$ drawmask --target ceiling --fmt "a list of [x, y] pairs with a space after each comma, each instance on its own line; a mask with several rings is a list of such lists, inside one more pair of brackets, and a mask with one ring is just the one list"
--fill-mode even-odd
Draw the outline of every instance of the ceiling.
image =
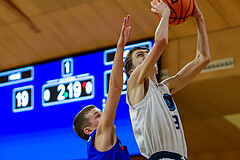
[[[10, 0], [0, 0], [0, 71], [6, 70], [69, 56], [103, 48], [115, 46], [119, 35], [123, 18], [129, 13], [132, 17], [131, 21], [132, 31], [130, 42], [140, 41], [144, 39], [153, 38], [155, 29], [158, 23], [156, 16], [150, 10], [150, 0]], [[235, 76], [237, 75], [202, 81], [195, 81], [175, 96], [179, 109], [181, 113], [186, 134], [189, 143], [188, 147], [192, 153], [215, 152], [226, 150], [239, 150], [240, 146], [240, 130], [235, 124], [239, 119], [240, 107], [238, 92], [240, 89], [240, 76]], [[208, 32], [215, 32], [232, 28], [240, 27], [240, 8], [240, 0], [197, 0], [198, 5], [204, 15]], [[190, 19], [182, 25], [176, 26], [170, 26], [169, 39], [173, 40], [197, 34], [195, 24], [192, 19]], [[209, 95], [215, 95], [214, 99]], [[235, 88], [233, 90], [228, 88]]]
[[[83, 53], [92, 50], [115, 46], [120, 31], [123, 18], [129, 13], [132, 17], [132, 32], [130, 42], [138, 41], [144, 39], [153, 38], [155, 29], [158, 23], [156, 16], [150, 10], [150, 0], [49, 0], [0, 0], [0, 71], [6, 70], [18, 67], [50, 60], [61, 57], [66, 57], [78, 53]], [[235, 27], [240, 25], [240, 20], [238, 16], [231, 15], [240, 15], [240, 0], [197, 0], [198, 4], [205, 16], [208, 32], [212, 32], [229, 28]], [[170, 27], [169, 36], [170, 40], [196, 34], [195, 24], [192, 19], [181, 25]]]

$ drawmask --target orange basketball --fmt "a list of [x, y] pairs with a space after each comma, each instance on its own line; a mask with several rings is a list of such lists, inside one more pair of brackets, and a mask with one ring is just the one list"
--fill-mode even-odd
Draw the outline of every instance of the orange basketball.
[[[170, 16], [169, 19], [169, 24], [172, 25], [176, 25], [180, 24], [184, 22], [191, 16], [193, 9], [193, 0], [164, 0], [164, 2], [168, 5], [171, 10]], [[153, 0], [153, 3], [156, 4], [156, 0]], [[157, 16], [159, 19], [161, 18], [157, 15]], [[159, 2], [161, 1], [159, 0], [158, 0]]]

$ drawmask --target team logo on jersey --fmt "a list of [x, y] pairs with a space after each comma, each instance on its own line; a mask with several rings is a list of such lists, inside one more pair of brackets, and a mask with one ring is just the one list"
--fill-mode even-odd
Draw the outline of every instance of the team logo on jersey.
[[176, 108], [175, 104], [171, 95], [166, 93], [163, 95], [163, 97], [170, 111], [174, 111]]
[[122, 150], [123, 150], [123, 146], [119, 141], [119, 145]]

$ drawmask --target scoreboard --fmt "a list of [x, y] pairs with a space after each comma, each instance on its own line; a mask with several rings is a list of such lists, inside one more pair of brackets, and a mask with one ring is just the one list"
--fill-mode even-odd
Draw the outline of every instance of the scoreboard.
[[[104, 111], [109, 88], [108, 87], [110, 76], [116, 48], [105, 50], [91, 53], [49, 62], [21, 68], [3, 72], [0, 73], [0, 97], [1, 103], [0, 118], [1, 122], [0, 141], [0, 159], [87, 159], [87, 146], [86, 142], [77, 136], [72, 128], [72, 124], [75, 116], [82, 108], [90, 104], [94, 104], [100, 109]], [[115, 122], [117, 134], [122, 143], [127, 146], [131, 155], [140, 154], [133, 134], [129, 114], [129, 109], [126, 103], [127, 77], [125, 73], [123, 75], [124, 84], [122, 90], [122, 95], [117, 110]], [[124, 59], [130, 49], [136, 46], [145, 46], [151, 49], [152, 45], [152, 41], [148, 41], [126, 46], [124, 50]]]

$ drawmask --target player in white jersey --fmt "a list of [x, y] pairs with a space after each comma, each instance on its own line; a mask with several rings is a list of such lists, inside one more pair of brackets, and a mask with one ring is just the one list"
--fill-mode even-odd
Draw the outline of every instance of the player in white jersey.
[[198, 30], [198, 36], [196, 58], [188, 64], [174, 76], [167, 79], [160, 83], [159, 84], [156, 78], [157, 70], [156, 63], [163, 52], [168, 43], [168, 27], [170, 11], [168, 7], [163, 1], [159, 2], [155, 5], [152, 2], [152, 11], [160, 16], [161, 19], [155, 33], [155, 42], [150, 52], [147, 48], [133, 48], [129, 53], [125, 60], [125, 72], [129, 78], [127, 96], [127, 102], [130, 107], [130, 113], [134, 134], [139, 148], [142, 155], [151, 160], [168, 159], [187, 159], [187, 149], [183, 129], [178, 111], [176, 105], [173, 100], [171, 95], [177, 92], [189, 83], [211, 60], [207, 33], [205, 25], [204, 18], [195, 1], [192, 16], [196, 21]]

